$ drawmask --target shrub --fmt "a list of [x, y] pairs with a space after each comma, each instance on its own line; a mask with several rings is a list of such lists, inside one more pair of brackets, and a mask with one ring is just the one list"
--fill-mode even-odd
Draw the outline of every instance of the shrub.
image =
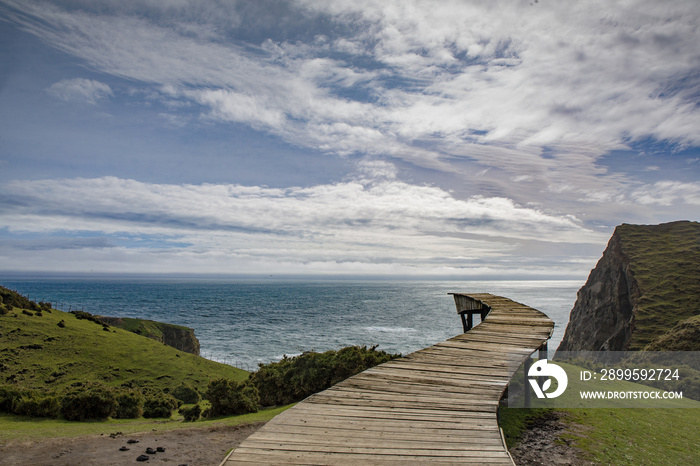
[[146, 394], [144, 404], [143, 417], [148, 418], [168, 418], [172, 416], [173, 411], [179, 407], [178, 401], [170, 395], [160, 392], [153, 391]]
[[201, 402], [201, 397], [198, 391], [192, 386], [186, 383], [184, 383], [172, 390], [172, 395], [177, 399], [181, 401], [186, 404], [195, 404]]
[[251, 380], [259, 390], [260, 396], [260, 402], [262, 406], [281, 405], [299, 401], [315, 393], [323, 390], [351, 376], [369, 368], [400, 356], [376, 350], [376, 346], [371, 348], [355, 346], [350, 346], [337, 351], [328, 351], [323, 353], [309, 352], [292, 358], [284, 357], [281, 361], [260, 366], [259, 370], [251, 376]]
[[99, 318], [87, 312], [83, 311], [71, 311], [71, 314], [74, 314], [77, 319], [86, 320], [102, 325], [103, 323], [99, 319]]
[[118, 392], [116, 396], [117, 406], [113, 417], [119, 419], [132, 419], [141, 417], [144, 412], [144, 408], [145, 398], [142, 393], [136, 390], [123, 390]]
[[61, 410], [61, 403], [58, 397], [54, 396], [45, 396], [41, 397], [32, 394], [28, 396], [24, 396], [16, 400], [13, 409], [13, 413], [19, 415], [24, 415], [34, 417], [57, 418], [59, 417]]
[[194, 405], [194, 406], [187, 408], [186, 407], [180, 408], [179, 413], [183, 415], [185, 422], [193, 422], [198, 420], [202, 414], [202, 410], [199, 404]]
[[108, 388], [102, 385], [93, 383], [75, 389], [65, 394], [61, 403], [61, 413], [66, 420], [73, 421], [79, 421], [93, 419], [106, 419], [114, 414], [118, 406], [114, 390]]
[[26, 390], [22, 390], [18, 388], [10, 386], [0, 386], [0, 412], [9, 413], [13, 413], [13, 407], [16, 402], [26, 393]]
[[238, 414], [243, 414], [258, 411], [259, 403], [259, 395], [258, 390], [249, 380], [241, 383], [228, 379], [221, 378], [210, 382], [207, 389], [206, 398], [210, 401], [211, 405], [208, 411], [208, 417], [213, 417]]

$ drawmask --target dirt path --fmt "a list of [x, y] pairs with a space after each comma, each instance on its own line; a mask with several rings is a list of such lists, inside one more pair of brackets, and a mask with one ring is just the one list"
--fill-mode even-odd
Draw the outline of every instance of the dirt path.
[[554, 411], [536, 419], [527, 424], [527, 430], [518, 444], [509, 450], [517, 466], [552, 465], [586, 466], [595, 464], [582, 458], [582, 452], [573, 446], [569, 440], [561, 436], [571, 428], [563, 418], [561, 413]]
[[[0, 465], [32, 465], [70, 466], [81, 465], [162, 465], [218, 466], [230, 449], [235, 447], [264, 424], [264, 422], [235, 426], [182, 429], [172, 431], [135, 434], [115, 434], [96, 437], [87, 437], [68, 439], [49, 439], [33, 442], [14, 441], [0, 446]], [[146, 448], [156, 449], [162, 447], [164, 451], [148, 455], [149, 461], [138, 462], [137, 457], [146, 454]], [[134, 439], [139, 443], [127, 443]], [[130, 449], [125, 451], [119, 451], [123, 447]]]

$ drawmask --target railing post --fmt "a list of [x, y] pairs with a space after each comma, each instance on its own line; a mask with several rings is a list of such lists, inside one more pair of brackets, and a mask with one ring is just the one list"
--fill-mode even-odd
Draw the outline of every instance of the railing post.
[[530, 385], [528, 379], [528, 373], [531, 366], [531, 355], [528, 355], [525, 361], [524, 366], [523, 380], [524, 392], [524, 408], [530, 408]]
[[539, 359], [548, 359], [548, 342], [546, 341], [540, 346], [539, 351]]

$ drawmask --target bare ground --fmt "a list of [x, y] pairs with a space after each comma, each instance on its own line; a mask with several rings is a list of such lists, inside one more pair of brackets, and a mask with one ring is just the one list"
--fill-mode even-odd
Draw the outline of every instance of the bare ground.
[[595, 463], [585, 460], [581, 451], [572, 445], [570, 440], [563, 437], [563, 434], [579, 428], [565, 419], [563, 413], [552, 411], [541, 417], [536, 418], [526, 425], [528, 429], [516, 446], [509, 450], [517, 466], [552, 465], [563, 465], [582, 466], [595, 465]]
[[[58, 466], [95, 465], [116, 466], [141, 464], [203, 466], [218, 466], [229, 451], [262, 426], [264, 422], [234, 426], [189, 428], [163, 432], [128, 434], [115, 433], [110, 435], [83, 437], [68, 439], [44, 439], [32, 442], [14, 441], [0, 446], [0, 465], [45, 465]], [[552, 412], [532, 421], [520, 442], [510, 452], [517, 466], [554, 465], [588, 466], [595, 464], [584, 459], [582, 453], [561, 435], [576, 428], [561, 417], [562, 413]], [[146, 449], [161, 447], [166, 451], [148, 455], [148, 461], [138, 462], [137, 457], [146, 454]], [[128, 443], [130, 439], [139, 443]], [[128, 450], [120, 451], [125, 446]]]
[[[14, 441], [0, 445], [0, 465], [49, 465], [53, 466], [104, 465], [109, 466], [147, 464], [163, 465], [216, 466], [220, 464], [229, 450], [235, 447], [264, 424], [263, 422], [233, 426], [179, 429], [171, 431], [134, 434], [115, 433], [110, 435], [85, 437], [66, 439], [44, 439], [32, 442]], [[157, 449], [159, 446], [166, 451], [146, 455], [150, 458], [144, 462], [137, 462], [137, 457], [146, 454], [146, 448]], [[139, 443], [127, 443], [130, 439]], [[129, 448], [125, 451], [119, 451], [123, 447]]]

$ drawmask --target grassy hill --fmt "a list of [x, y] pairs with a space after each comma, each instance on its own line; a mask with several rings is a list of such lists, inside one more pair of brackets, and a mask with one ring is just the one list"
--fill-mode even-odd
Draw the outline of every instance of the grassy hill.
[[637, 302], [637, 310], [635, 316], [635, 325], [629, 345], [630, 350], [648, 349], [659, 350], [671, 350], [667, 344], [673, 344], [673, 350], [700, 350], [700, 340], [696, 339], [698, 322], [694, 317], [700, 314], [700, 222], [681, 221], [657, 225], [632, 225], [624, 224], [617, 227], [616, 232], [620, 235], [622, 251], [628, 258], [630, 271], [637, 282], [642, 293]]
[[[77, 382], [100, 381], [109, 386], [153, 387], [162, 390], [172, 389], [186, 382], [202, 392], [210, 381], [219, 378], [225, 378], [241, 381], [247, 379], [248, 373], [240, 369], [211, 361], [179, 350], [131, 332], [86, 319], [80, 319], [78, 315], [44, 307], [7, 294], [12, 292], [0, 286], [0, 295], [5, 303], [0, 305], [0, 384], [11, 384], [29, 388], [61, 389]], [[8, 311], [8, 302], [12, 302], [12, 310]]]

